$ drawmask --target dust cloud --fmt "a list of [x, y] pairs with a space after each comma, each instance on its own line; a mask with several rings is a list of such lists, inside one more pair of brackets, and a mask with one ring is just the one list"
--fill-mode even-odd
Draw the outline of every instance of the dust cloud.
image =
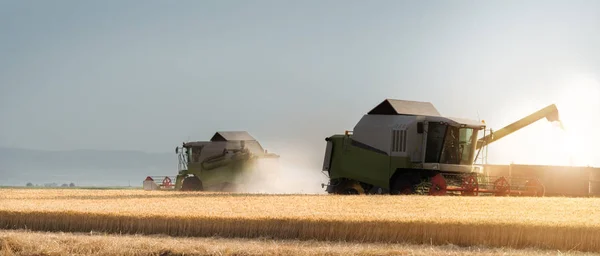
[[314, 158], [311, 162], [312, 166], [302, 163], [310, 161], [308, 157], [304, 157], [296, 152], [295, 154], [289, 151], [285, 153], [298, 157], [294, 159], [283, 157], [271, 159], [267, 158], [258, 160], [253, 170], [248, 172], [237, 178], [244, 181], [243, 187], [238, 188], [236, 192], [251, 193], [280, 194], [326, 194], [325, 189], [321, 187], [321, 183], [327, 183], [327, 178], [320, 168], [314, 165]]

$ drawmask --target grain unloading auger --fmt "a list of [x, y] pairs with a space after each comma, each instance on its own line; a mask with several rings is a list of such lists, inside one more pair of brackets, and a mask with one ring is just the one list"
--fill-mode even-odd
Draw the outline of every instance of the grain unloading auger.
[[466, 119], [443, 117], [431, 103], [388, 99], [378, 105], [360, 119], [352, 132], [328, 137], [323, 166], [323, 170], [329, 177], [329, 183], [323, 185], [330, 194], [418, 194], [441, 195], [451, 194], [464, 195], [528, 195], [537, 196], [545, 194], [543, 185], [536, 178], [520, 179], [512, 177], [493, 177], [484, 175], [482, 166], [476, 165], [474, 161], [481, 150], [490, 144], [545, 117], [550, 121], [559, 121], [558, 111], [555, 105], [551, 105], [521, 119], [495, 132], [478, 139], [478, 134], [486, 129], [485, 123]]

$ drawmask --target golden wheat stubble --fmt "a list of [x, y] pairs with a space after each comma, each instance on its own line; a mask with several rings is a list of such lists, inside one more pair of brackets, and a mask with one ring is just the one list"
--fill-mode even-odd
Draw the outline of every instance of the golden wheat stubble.
[[550, 249], [600, 251], [600, 220], [597, 207], [600, 203], [598, 199], [548, 198], [438, 197], [351, 196], [251, 195], [235, 195], [219, 193], [188, 193], [153, 191], [134, 191], [52, 190], [35, 195], [26, 190], [4, 190], [0, 195], [0, 226], [7, 228], [27, 228], [37, 230], [79, 232], [97, 231], [101, 232], [141, 234], [166, 234], [178, 236], [269, 237], [280, 238], [380, 242], [403, 242], [441, 244], [507, 246], [516, 248], [535, 247]]

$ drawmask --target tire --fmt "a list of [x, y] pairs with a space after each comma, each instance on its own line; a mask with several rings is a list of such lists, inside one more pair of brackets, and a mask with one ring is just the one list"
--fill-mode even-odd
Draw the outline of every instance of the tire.
[[414, 194], [415, 190], [413, 185], [408, 178], [409, 177], [401, 176], [395, 179], [392, 185], [392, 187], [390, 191], [390, 194], [395, 195], [407, 195]]
[[355, 182], [348, 181], [341, 184], [339, 188], [337, 189], [336, 194], [347, 195], [356, 195], [365, 194], [364, 190], [361, 185]]
[[181, 191], [202, 191], [203, 189], [202, 183], [201, 183], [200, 179], [194, 176], [190, 176], [192, 177], [187, 177], [183, 180], [182, 185]]

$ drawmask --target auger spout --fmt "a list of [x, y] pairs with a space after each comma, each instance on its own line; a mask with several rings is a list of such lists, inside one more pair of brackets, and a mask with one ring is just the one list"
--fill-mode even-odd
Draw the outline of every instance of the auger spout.
[[560, 122], [561, 128], [564, 129], [561, 121], [559, 116], [559, 112], [555, 104], [552, 104], [527, 116], [504, 127], [478, 140], [476, 149], [479, 149], [505, 137], [517, 131], [538, 121], [543, 118], [545, 118], [550, 122]]

